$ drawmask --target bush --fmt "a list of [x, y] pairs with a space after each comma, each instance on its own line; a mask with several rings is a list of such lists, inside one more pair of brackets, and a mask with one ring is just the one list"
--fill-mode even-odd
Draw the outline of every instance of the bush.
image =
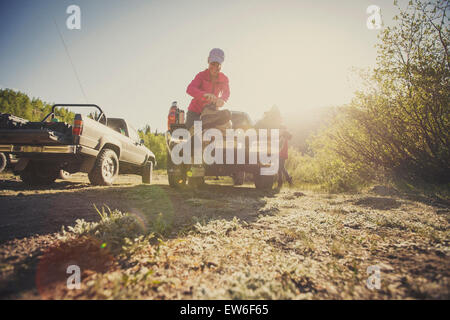
[[99, 243], [108, 248], [112, 252], [116, 253], [122, 250], [122, 246], [128, 243], [127, 239], [134, 239], [139, 237], [148, 232], [135, 217], [127, 214], [124, 214], [117, 210], [112, 211], [107, 207], [107, 213], [103, 207], [101, 211], [96, 208], [96, 209], [102, 219], [98, 222], [87, 222], [82, 219], [77, 219], [74, 227], [68, 226], [68, 233], [63, 226], [61, 239], [66, 240], [73, 236], [81, 237], [84, 236], [89, 236], [97, 239]]
[[426, 3], [417, 0], [410, 1], [409, 5], [394, 18], [399, 24], [384, 29], [378, 49], [377, 68], [363, 76], [367, 87], [357, 93], [350, 104], [337, 108], [331, 123], [310, 141], [313, 157], [303, 156], [294, 152], [287, 164], [298, 180], [310, 183], [317, 183], [331, 191], [343, 191], [356, 189], [378, 178], [388, 178], [392, 180], [403, 180], [418, 184], [423, 183], [445, 184], [450, 182], [450, 133], [449, 82], [450, 68], [448, 50], [449, 29], [445, 12], [448, 8], [448, 2], [430, 1]]
[[149, 131], [145, 130], [139, 130], [139, 135], [144, 141], [145, 146], [149, 148], [155, 155], [157, 163], [156, 169], [167, 169], [167, 151], [165, 139], [165, 136], [160, 134], [154, 134]]

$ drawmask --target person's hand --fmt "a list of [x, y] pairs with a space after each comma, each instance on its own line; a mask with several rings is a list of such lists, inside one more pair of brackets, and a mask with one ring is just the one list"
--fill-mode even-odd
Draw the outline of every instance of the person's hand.
[[218, 108], [221, 108], [225, 103], [225, 101], [219, 98], [218, 97], [215, 103]]
[[207, 94], [204, 94], [204, 96], [208, 102], [212, 103], [216, 103], [217, 99], [217, 97], [213, 94], [209, 93], [205, 93]]

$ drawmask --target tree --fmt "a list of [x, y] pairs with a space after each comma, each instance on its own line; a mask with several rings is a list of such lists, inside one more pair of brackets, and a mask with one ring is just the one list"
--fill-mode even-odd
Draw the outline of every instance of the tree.
[[[42, 101], [42, 100], [36, 98], [30, 99], [26, 94], [9, 89], [0, 89], [0, 112], [14, 115], [32, 121], [41, 121], [51, 110], [51, 105]], [[75, 115], [66, 108], [61, 108], [56, 110], [56, 115], [64, 122], [72, 123]]]
[[332, 125], [316, 141], [316, 153], [327, 149], [341, 159], [345, 165], [364, 174], [375, 171], [384, 172], [396, 177], [405, 178], [411, 181], [420, 180], [437, 183], [448, 183], [450, 179], [450, 142], [449, 75], [450, 71], [448, 51], [449, 35], [449, 19], [447, 15], [450, 7], [448, 1], [424, 1], [414, 0], [404, 9], [399, 8], [400, 12], [394, 19], [398, 23], [383, 30], [378, 47], [377, 67], [364, 77], [368, 84], [365, 89], [357, 93], [350, 104], [341, 108]]

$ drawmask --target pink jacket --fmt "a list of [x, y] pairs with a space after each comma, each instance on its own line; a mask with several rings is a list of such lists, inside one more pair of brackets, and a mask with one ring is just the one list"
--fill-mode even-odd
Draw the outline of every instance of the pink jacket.
[[186, 92], [193, 97], [188, 109], [189, 110], [200, 114], [207, 103], [206, 99], [202, 96], [207, 93], [213, 93], [216, 97], [220, 98], [226, 102], [228, 99], [230, 94], [229, 85], [229, 81], [227, 77], [221, 72], [220, 72], [218, 77], [216, 81], [212, 82], [210, 77], [210, 73], [208, 69], [198, 73], [194, 79], [189, 85]]

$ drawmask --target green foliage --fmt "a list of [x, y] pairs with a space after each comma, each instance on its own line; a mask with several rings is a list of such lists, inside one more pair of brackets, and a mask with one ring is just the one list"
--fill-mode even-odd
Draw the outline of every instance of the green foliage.
[[413, 181], [418, 180], [441, 183], [450, 181], [450, 130], [449, 87], [450, 62], [448, 54], [449, 28], [445, 11], [449, 9], [449, 3], [431, 2], [425, 4], [419, 1], [413, 1], [406, 9], [401, 11], [398, 17], [399, 24], [384, 30], [380, 37], [382, 42], [378, 45], [378, 67], [366, 77], [371, 83], [364, 91], [358, 92], [350, 105], [344, 108], [342, 117], [335, 132], [328, 135], [335, 143], [333, 148], [345, 161], [362, 163], [371, 167], [384, 170], [394, 176]]
[[[30, 99], [26, 94], [9, 89], [0, 89], [0, 112], [10, 114], [32, 121], [37, 122], [43, 120], [44, 117], [51, 112], [52, 105], [42, 101], [42, 100], [36, 98]], [[62, 122], [72, 123], [74, 118], [74, 114], [65, 108], [60, 108], [56, 110], [56, 115]]]
[[72, 236], [89, 236], [93, 237], [106, 246], [113, 252], [120, 252], [123, 246], [129, 243], [126, 239], [135, 239], [147, 232], [136, 218], [132, 215], [124, 214], [117, 210], [111, 211], [108, 207], [106, 212], [103, 206], [101, 211], [95, 207], [96, 210], [102, 219], [98, 222], [86, 222], [85, 220], [81, 219], [76, 220], [76, 225], [72, 227], [68, 226], [68, 233], [63, 226], [60, 237], [63, 240], [69, 239]]
[[289, 149], [289, 158], [286, 164], [287, 169], [293, 177], [295, 182], [303, 187], [313, 186], [331, 192], [340, 192], [355, 191], [368, 184], [371, 180], [371, 173], [364, 170], [355, 163], [346, 164], [337, 154], [328, 152], [325, 147], [314, 155], [316, 156], [304, 155], [293, 149]]
[[165, 137], [164, 135], [154, 133], [151, 133], [149, 125], [139, 131], [140, 138], [144, 140], [145, 146], [149, 148], [155, 155], [157, 163], [156, 169], [165, 169], [167, 166], [167, 155]]
[[310, 144], [314, 157], [295, 155], [288, 163], [289, 168], [300, 171], [295, 174], [303, 181], [319, 183], [330, 190], [349, 190], [365, 184], [376, 178], [384, 177], [395, 180], [402, 179], [418, 184], [424, 181], [430, 183], [448, 183], [450, 179], [450, 127], [449, 88], [450, 61], [448, 54], [448, 44], [450, 40], [448, 11], [450, 7], [449, 1], [431, 1], [424, 3], [417, 0], [412, 2], [394, 19], [398, 24], [387, 28], [381, 33], [378, 47], [377, 68], [361, 77], [366, 85], [364, 89], [357, 92], [351, 103], [337, 109], [331, 123], [314, 138]]

